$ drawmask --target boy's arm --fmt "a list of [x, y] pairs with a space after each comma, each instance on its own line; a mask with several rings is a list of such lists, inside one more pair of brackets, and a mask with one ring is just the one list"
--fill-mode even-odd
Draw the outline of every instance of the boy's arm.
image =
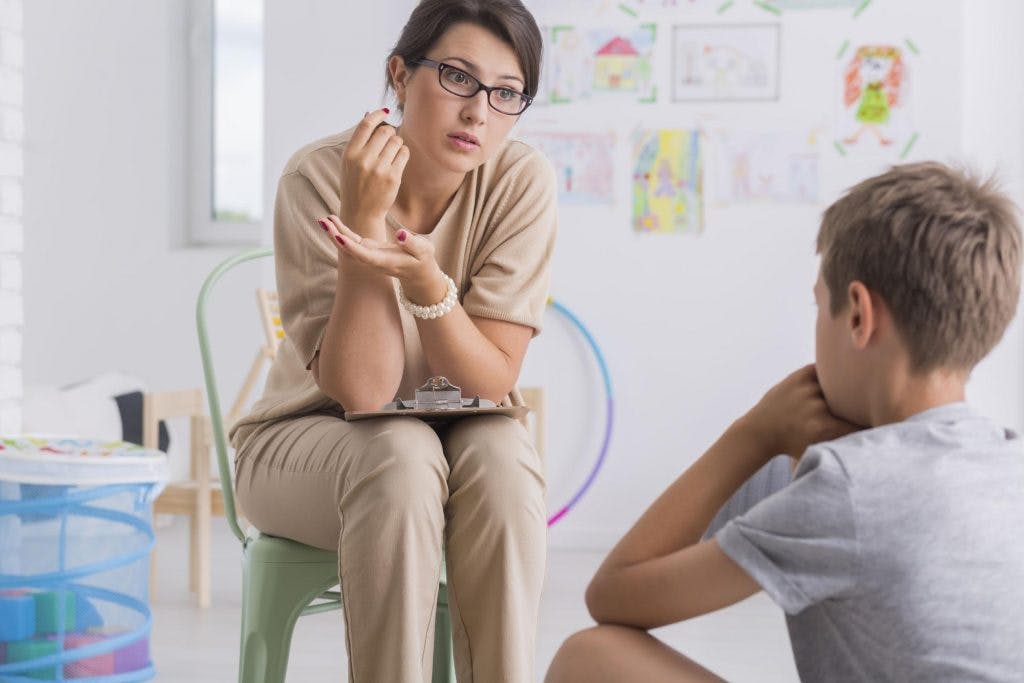
[[779, 452], [799, 456], [809, 444], [837, 437], [853, 430], [853, 426], [830, 415], [812, 366], [805, 366], [771, 389], [755, 407], [729, 427], [724, 434], [652, 504], [601, 565], [585, 594], [589, 611], [597, 622], [651, 628], [687, 619], [733, 604], [757, 592], [761, 587], [712, 540], [700, 542], [701, 536], [720, 507], [755, 472]]

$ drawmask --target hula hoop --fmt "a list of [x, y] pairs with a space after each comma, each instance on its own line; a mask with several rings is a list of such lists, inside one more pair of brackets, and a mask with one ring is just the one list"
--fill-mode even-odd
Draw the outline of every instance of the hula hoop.
[[564, 517], [577, 503], [591, 486], [604, 463], [609, 449], [612, 433], [614, 413], [612, 388], [609, 370], [603, 355], [593, 336], [580, 319], [562, 304], [550, 297], [547, 302], [553, 309], [567, 319], [580, 333], [587, 343], [601, 371], [606, 400], [605, 424], [603, 440], [596, 459], [587, 477], [583, 483], [575, 492], [567, 503], [548, 519], [547, 526], [551, 527]]

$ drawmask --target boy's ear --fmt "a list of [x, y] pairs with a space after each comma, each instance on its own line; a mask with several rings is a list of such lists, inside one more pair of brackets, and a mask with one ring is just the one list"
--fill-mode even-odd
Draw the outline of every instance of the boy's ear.
[[406, 86], [410, 72], [405, 63], [405, 61], [400, 55], [393, 55], [388, 62], [388, 68], [396, 95], [399, 104], [404, 105]]
[[878, 311], [870, 292], [862, 282], [855, 280], [850, 283], [847, 291], [848, 303], [846, 314], [852, 343], [855, 349], [862, 350], [866, 348], [877, 330], [878, 320]]

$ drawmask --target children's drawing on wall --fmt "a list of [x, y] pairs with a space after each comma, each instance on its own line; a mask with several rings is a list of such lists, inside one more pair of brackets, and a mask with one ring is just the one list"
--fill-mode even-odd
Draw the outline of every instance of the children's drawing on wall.
[[671, 233], [701, 233], [704, 225], [703, 187], [704, 159], [702, 134], [697, 130], [676, 130], [662, 129], [639, 131], [634, 134], [634, 144], [632, 186], [632, 216], [634, 229], [638, 232]]
[[540, 150], [548, 157], [555, 169], [559, 188], [559, 199], [562, 203], [577, 205], [609, 205], [614, 203], [614, 167], [613, 154], [615, 146], [615, 133], [583, 133], [520, 131], [518, 138]]
[[868, 5], [871, 0], [766, 0], [766, 3], [776, 8], [784, 10], [827, 9], [859, 9]]
[[701, 11], [716, 12], [726, 0], [528, 0], [527, 4], [536, 15], [556, 11], [564, 16], [589, 17], [603, 17], [609, 13], [619, 17], [639, 17], [654, 13]]
[[865, 151], [894, 150], [901, 157], [906, 156], [917, 137], [912, 124], [908, 54], [903, 48], [890, 44], [874, 44], [862, 45], [850, 52], [847, 43], [840, 51], [841, 77], [841, 111], [837, 125], [836, 148], [842, 155], [854, 150]]
[[539, 18], [543, 16], [601, 17], [609, 13], [621, 14], [621, 9], [617, 8], [621, 0], [525, 0], [525, 3], [534, 15]]
[[763, 202], [796, 203], [815, 204], [818, 200], [819, 170], [818, 134], [814, 132], [805, 133], [787, 132], [716, 131], [709, 136], [714, 202], [721, 205], [740, 205]]
[[647, 23], [628, 28], [609, 28], [581, 29], [571, 26], [555, 26], [550, 29], [545, 50], [546, 64], [545, 68], [546, 100], [552, 103], [568, 103], [599, 98], [613, 98], [631, 102], [650, 103], [656, 101], [656, 88], [653, 76], [653, 54], [657, 31], [655, 23]]
[[618, 4], [620, 11], [633, 16], [646, 16], [656, 14], [663, 15], [667, 13], [679, 14], [695, 12], [704, 12], [713, 13], [722, 6], [725, 0], [624, 0]]
[[779, 58], [779, 24], [740, 24], [734, 25], [678, 25], [673, 28], [673, 97], [674, 101], [711, 100], [770, 100], [778, 98]]

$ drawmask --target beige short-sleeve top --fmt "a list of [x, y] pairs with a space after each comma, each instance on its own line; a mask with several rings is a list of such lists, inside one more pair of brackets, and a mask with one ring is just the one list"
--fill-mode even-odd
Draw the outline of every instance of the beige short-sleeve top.
[[[455, 280], [462, 306], [468, 314], [528, 325], [540, 333], [549, 285], [549, 268], [557, 230], [556, 184], [554, 170], [541, 153], [520, 142], [507, 140], [491, 159], [467, 175], [435, 228], [424, 236], [433, 242], [438, 266]], [[304, 146], [289, 160], [279, 182], [274, 211], [274, 240], [277, 290], [285, 335], [269, 373], [264, 393], [250, 413], [232, 428], [231, 441], [237, 449], [259, 424], [319, 410], [341, 410], [339, 405], [320, 390], [308, 368], [319, 348], [332, 308], [337, 279], [338, 251], [316, 222], [328, 214], [339, 214], [345, 198], [340, 196], [343, 152], [353, 129]], [[405, 366], [398, 396], [407, 399], [429, 374], [414, 318], [400, 307], [405, 344]], [[388, 229], [392, 234], [403, 226], [388, 216]]]

